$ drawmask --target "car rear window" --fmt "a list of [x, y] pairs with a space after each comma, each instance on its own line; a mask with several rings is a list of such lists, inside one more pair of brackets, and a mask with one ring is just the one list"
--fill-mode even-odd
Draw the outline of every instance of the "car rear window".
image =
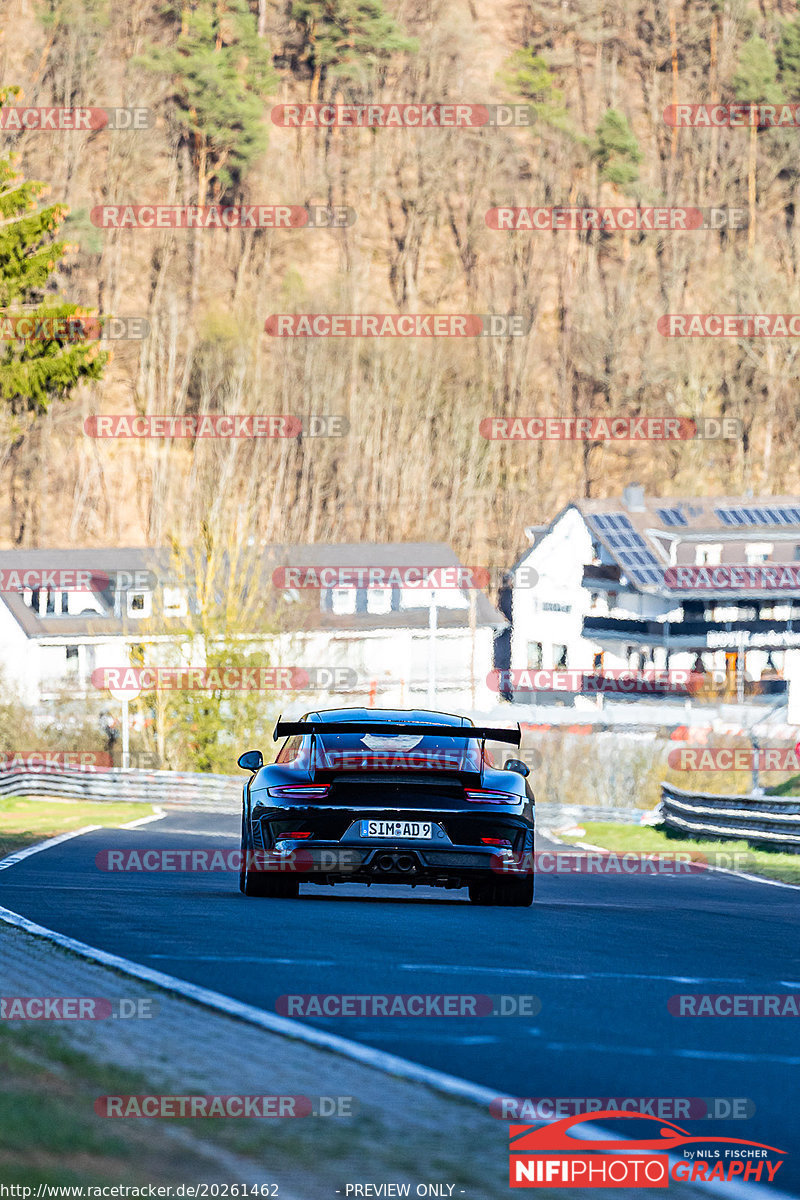
[[388, 770], [476, 771], [480, 769], [480, 747], [477, 739], [412, 734], [385, 734], [376, 730], [362, 733], [322, 734], [318, 736], [316, 748], [317, 765], [325, 769], [360, 770]]

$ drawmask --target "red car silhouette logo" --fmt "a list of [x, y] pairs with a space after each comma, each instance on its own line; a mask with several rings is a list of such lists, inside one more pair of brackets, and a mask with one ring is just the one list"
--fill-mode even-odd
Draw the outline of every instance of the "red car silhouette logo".
[[[741, 1145], [769, 1150], [781, 1155], [786, 1153], [773, 1146], [748, 1140], [722, 1137], [715, 1135], [694, 1136], [677, 1125], [646, 1114], [616, 1110], [603, 1110], [587, 1115], [572, 1116], [544, 1126], [510, 1125], [510, 1148], [513, 1153], [550, 1153], [568, 1151], [575, 1153], [596, 1150], [615, 1152], [627, 1150], [668, 1152], [686, 1144], [710, 1142]], [[605, 1138], [601, 1140], [591, 1140], [576, 1137], [567, 1131], [574, 1125], [586, 1125], [589, 1121], [627, 1118], [650, 1121], [659, 1126], [658, 1136], [650, 1139], [629, 1139]]]

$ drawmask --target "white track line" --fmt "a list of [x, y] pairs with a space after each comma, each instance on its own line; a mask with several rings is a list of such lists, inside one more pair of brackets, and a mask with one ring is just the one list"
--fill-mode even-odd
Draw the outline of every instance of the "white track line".
[[[733, 869], [716, 866], [697, 860], [697, 865], [708, 871], [734, 876], [739, 879], [781, 888], [800, 891], [800, 885], [771, 879], [765, 876], [755, 875]], [[612, 853], [625, 853], [610, 851], [606, 848], [583, 842], [565, 842], [552, 831], [546, 829], [541, 831], [549, 838], [566, 847], [576, 847], [593, 852]], [[665, 878], [671, 878], [668, 874]], [[672, 876], [673, 879], [679, 876]], [[695, 873], [690, 873], [696, 877]]]
[[0, 870], [8, 869], [29, 856], [48, 849], [89, 832], [92, 832], [104, 827], [96, 825], [90, 825], [74, 831], [58, 835], [43, 842], [27, 847], [8, 856], [0, 861]]
[[151, 815], [136, 819], [120, 826], [106, 827], [111, 828], [134, 829], [139, 827], [162, 819], [168, 815], [166, 811], [158, 806], [154, 806], [157, 810]]
[[[152, 984], [172, 993], [278, 1035], [322, 1048], [390, 1075], [428, 1086], [438, 1092], [472, 1102], [486, 1111], [491, 1101], [497, 1099], [497, 1092], [468, 1081], [323, 1031], [257, 1008], [94, 947], [42, 926], [8, 909], [0, 907], [0, 920], [29, 934], [50, 941], [87, 959]], [[702, 1190], [730, 1200], [798, 1200], [794, 1196], [763, 1185], [735, 1181], [704, 1181]], [[19, 855], [27, 856], [79, 835], [103, 827], [90, 827], [28, 848]], [[572, 1128], [571, 1135], [581, 1140], [593, 1140], [601, 1128], [595, 1124], [591, 1129]], [[603, 1128], [603, 1134], [614, 1140], [621, 1136]], [[8, 859], [0, 861], [0, 868], [15, 865]], [[683, 1161], [669, 1154], [670, 1163]]]

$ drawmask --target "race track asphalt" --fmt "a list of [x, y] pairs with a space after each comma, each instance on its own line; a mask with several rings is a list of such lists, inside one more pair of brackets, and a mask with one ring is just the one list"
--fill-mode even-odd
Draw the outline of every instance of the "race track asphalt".
[[799, 892], [711, 872], [675, 877], [541, 874], [533, 909], [473, 908], [463, 892], [373, 886], [306, 887], [299, 900], [260, 900], [241, 897], [233, 873], [111, 873], [99, 870], [94, 857], [105, 849], [238, 848], [238, 816], [184, 811], [133, 830], [98, 830], [27, 858], [0, 874], [0, 904], [50, 929], [273, 1012], [279, 997], [294, 994], [434, 993], [535, 995], [542, 1003], [537, 1015], [517, 1017], [374, 1017], [302, 1018], [310, 1024], [488, 1087], [499, 1096], [745, 1098], [756, 1104], [749, 1120], [676, 1121], [691, 1131], [762, 1141], [789, 1152], [775, 1186], [800, 1196], [800, 1019], [788, 1017], [675, 1017], [668, 1011], [668, 997], [682, 993], [800, 993]]

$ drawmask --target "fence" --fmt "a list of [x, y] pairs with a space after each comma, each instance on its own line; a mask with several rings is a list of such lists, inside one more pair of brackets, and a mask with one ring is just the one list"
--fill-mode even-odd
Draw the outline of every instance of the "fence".
[[[74, 769], [33, 771], [22, 767], [0, 767], [0, 797], [15, 795], [45, 798], [66, 798], [100, 802], [122, 801], [238, 812], [242, 796], [242, 786], [246, 776], [225, 776], [200, 773], [182, 773], [170, 771], [108, 770], [89, 772]], [[583, 820], [597, 820], [624, 823], [637, 823], [642, 810], [599, 806], [563, 805], [544, 802], [537, 806], [538, 819], [543, 828]]]
[[697, 837], [741, 839], [778, 849], [783, 848], [800, 851], [800, 797], [793, 797], [725, 795], [687, 792], [667, 783], [662, 783], [661, 815], [666, 826], [685, 835]]
[[73, 769], [36, 771], [23, 767], [0, 767], [0, 796], [16, 795], [47, 798], [66, 798], [100, 802], [138, 802], [150, 804], [210, 808], [232, 811], [240, 807], [244, 775], [226, 776], [203, 773], [184, 773], [165, 770], [150, 771], [138, 770], [105, 770], [90, 772]]

